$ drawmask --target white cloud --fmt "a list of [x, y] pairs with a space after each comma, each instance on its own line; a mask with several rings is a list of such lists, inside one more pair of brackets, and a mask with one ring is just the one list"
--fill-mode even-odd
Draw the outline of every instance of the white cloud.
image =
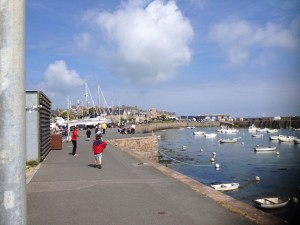
[[211, 38], [219, 44], [225, 51], [228, 55], [229, 59], [232, 64], [240, 64], [246, 61], [254, 50], [252, 49], [258, 47], [263, 48], [275, 48], [294, 49], [299, 47], [299, 17], [291, 23], [290, 27], [286, 27], [282, 25], [269, 22], [265, 27], [261, 27], [255, 24], [246, 21], [230, 18], [220, 23], [215, 25], [210, 28], [210, 34]]
[[[120, 75], [122, 75], [129, 80], [141, 83], [157, 83], [165, 81], [174, 77], [177, 68], [186, 64], [190, 61], [192, 53], [189, 44], [193, 37], [193, 30], [188, 19], [183, 16], [174, 1], [169, 1], [165, 3], [160, 0], [153, 1], [144, 7], [142, 7], [147, 1], [136, 0], [123, 3], [115, 12], [102, 12], [88, 11], [84, 16], [84, 20], [90, 25], [97, 25], [98, 31], [102, 31], [110, 44], [106, 44], [106, 46], [113, 46], [113, 50], [108, 48], [106, 53], [111, 61], [110, 67]], [[104, 45], [100, 41], [98, 45]], [[100, 36], [98, 32], [95, 36]]]
[[91, 40], [91, 37], [89, 33], [83, 33], [81, 34], [75, 38], [76, 43], [79, 48], [83, 49], [87, 49], [90, 44]]
[[57, 61], [49, 65], [45, 72], [44, 76], [44, 80], [40, 85], [42, 90], [46, 90], [44, 91], [50, 96], [63, 96], [70, 95], [76, 93], [76, 89], [84, 84], [84, 81], [75, 70], [71, 70], [69, 69], [64, 61]]

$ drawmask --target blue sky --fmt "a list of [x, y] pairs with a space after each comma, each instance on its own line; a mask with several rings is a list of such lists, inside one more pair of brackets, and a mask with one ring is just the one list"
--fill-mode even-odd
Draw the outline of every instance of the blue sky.
[[153, 1], [145, 0], [84, 0], [26, 0], [26, 90], [41, 90], [52, 100], [52, 108], [66, 108], [68, 95], [72, 104], [85, 101], [85, 82], [90, 90], [89, 105], [98, 105], [98, 84], [106, 100], [100, 96], [100, 105], [124, 105], [137, 106], [146, 110], [153, 108], [174, 112], [178, 115], [225, 114], [244, 117], [279, 116], [300, 115], [300, 0], [185, 0], [169, 1], [157, 0]]

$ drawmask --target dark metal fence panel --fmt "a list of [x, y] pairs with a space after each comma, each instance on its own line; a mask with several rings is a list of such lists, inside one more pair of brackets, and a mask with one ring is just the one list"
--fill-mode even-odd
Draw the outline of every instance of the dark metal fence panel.
[[39, 92], [39, 103], [42, 107], [40, 108], [39, 119], [39, 141], [40, 157], [40, 161], [44, 160], [47, 155], [50, 151], [51, 149], [50, 130], [51, 107], [51, 102], [46, 96], [43, 92]]

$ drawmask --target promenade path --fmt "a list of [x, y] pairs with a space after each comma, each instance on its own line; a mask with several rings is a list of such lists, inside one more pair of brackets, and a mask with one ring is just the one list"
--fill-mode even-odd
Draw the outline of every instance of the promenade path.
[[[174, 178], [165, 174], [158, 170], [149, 163], [136, 158], [117, 148], [109, 145], [104, 152], [102, 162], [103, 168], [99, 169], [92, 166], [93, 160], [92, 141], [86, 141], [85, 131], [79, 131], [80, 136], [78, 142], [77, 157], [72, 156], [72, 142], [63, 142], [62, 150], [51, 151], [26, 187], [27, 197], [27, 220], [29, 225], [123, 225], [209, 225], [252, 225], [256, 223], [223, 207], [212, 199], [198, 193], [185, 184]], [[114, 130], [110, 130], [104, 135], [104, 139], [132, 137], [129, 135], [120, 135]]]

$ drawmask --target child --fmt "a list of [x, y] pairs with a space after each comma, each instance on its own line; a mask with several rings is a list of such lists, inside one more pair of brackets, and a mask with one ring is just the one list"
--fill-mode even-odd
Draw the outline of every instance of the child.
[[102, 153], [106, 147], [107, 144], [108, 143], [102, 140], [102, 136], [103, 135], [99, 134], [97, 136], [96, 134], [96, 139], [93, 144], [93, 148], [95, 160], [94, 167], [95, 169], [97, 166], [97, 161], [98, 163], [98, 168], [101, 169], [102, 167], [101, 165]]

